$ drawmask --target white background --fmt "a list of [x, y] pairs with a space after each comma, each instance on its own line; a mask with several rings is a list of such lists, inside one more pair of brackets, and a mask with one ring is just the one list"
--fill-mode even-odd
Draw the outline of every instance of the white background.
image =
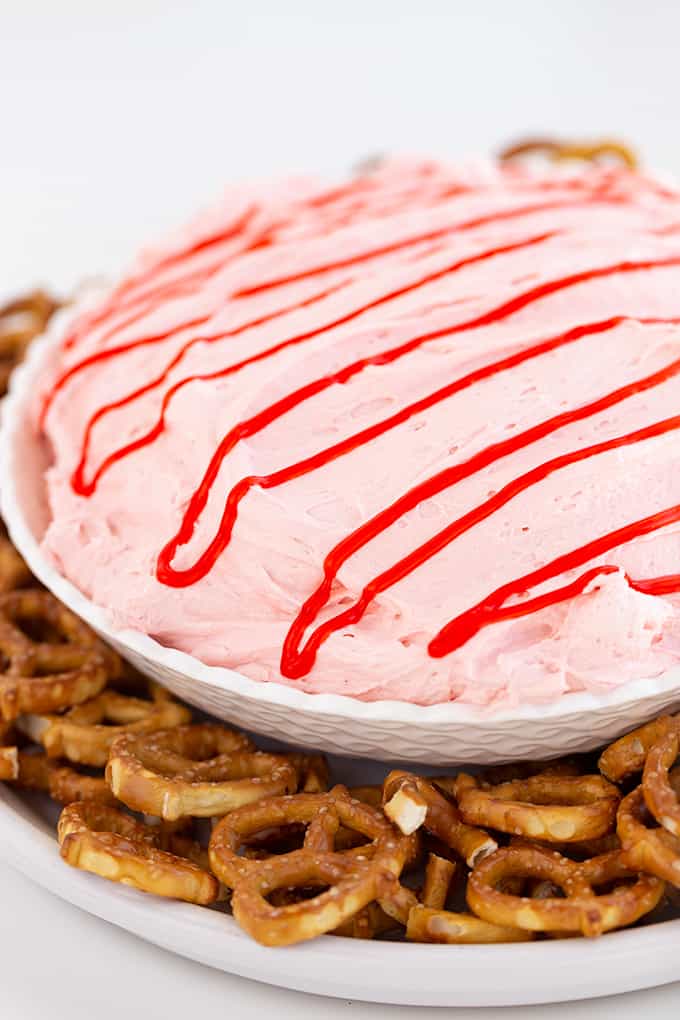
[[[520, 135], [545, 132], [580, 138], [608, 134], [630, 139], [652, 166], [680, 171], [678, 103], [680, 96], [680, 5], [671, 0], [617, 0], [435, 2], [431, 0], [347, 0], [343, 3], [293, 0], [193, 0], [0, 0], [0, 295], [43, 281], [64, 292], [84, 277], [118, 270], [135, 248], [218, 194], [224, 183], [233, 178], [310, 170], [333, 174], [370, 154], [399, 150], [449, 156], [490, 151]], [[60, 902], [13, 874], [0, 869], [0, 1017], [4, 1020], [102, 1020], [270, 1015], [276, 1018], [417, 1016], [419, 1011], [317, 999], [269, 989], [178, 960]], [[507, 1011], [508, 1018], [677, 1017], [680, 1004], [680, 984], [666, 989], [588, 1004]], [[499, 1011], [450, 1011], [452, 1016], [498, 1017]]]

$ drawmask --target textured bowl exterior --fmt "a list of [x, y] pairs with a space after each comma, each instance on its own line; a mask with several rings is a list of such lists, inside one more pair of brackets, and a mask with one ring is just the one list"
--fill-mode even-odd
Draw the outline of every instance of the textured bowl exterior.
[[543, 758], [592, 749], [668, 709], [680, 705], [680, 667], [656, 678], [639, 680], [602, 695], [572, 694], [555, 704], [491, 712], [457, 704], [421, 706], [395, 701], [363, 702], [342, 696], [307, 694], [277, 683], [257, 683], [230, 669], [205, 665], [194, 657], [163, 646], [137, 631], [116, 629], [106, 611], [94, 604], [52, 567], [38, 546], [48, 520], [44, 484], [45, 453], [29, 418], [29, 402], [41, 369], [61, 335], [69, 314], [57, 315], [48, 333], [32, 346], [27, 362], [15, 372], [3, 412], [3, 425], [0, 437], [0, 493], [3, 512], [11, 537], [37, 577], [62, 601], [84, 619], [135, 666], [190, 703], [226, 721], [303, 747], [380, 760], [438, 764], [490, 763], [528, 758]]

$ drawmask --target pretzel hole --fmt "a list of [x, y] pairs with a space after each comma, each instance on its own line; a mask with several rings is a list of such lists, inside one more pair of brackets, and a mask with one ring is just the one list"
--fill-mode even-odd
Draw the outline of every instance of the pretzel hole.
[[295, 823], [288, 826], [266, 830], [250, 835], [242, 842], [238, 849], [238, 856], [251, 858], [260, 857], [274, 856], [298, 850], [303, 846], [306, 829], [304, 825]]
[[273, 907], [283, 907], [311, 900], [320, 895], [328, 891], [331, 887], [327, 885], [302, 886], [301, 887], [291, 886], [283, 886], [269, 891], [264, 897], [267, 903]]
[[61, 630], [45, 617], [27, 614], [17, 611], [12, 617], [14, 625], [31, 641], [35, 643], [58, 644], [64, 644], [68, 643], [68, 638]]

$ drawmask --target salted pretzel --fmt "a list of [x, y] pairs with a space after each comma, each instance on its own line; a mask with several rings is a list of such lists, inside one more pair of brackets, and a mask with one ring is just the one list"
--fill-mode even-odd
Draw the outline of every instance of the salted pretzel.
[[118, 657], [104, 646], [90, 629], [49, 593], [37, 590], [19, 590], [0, 595], [0, 650], [6, 661], [0, 676], [0, 717], [11, 721], [23, 713], [45, 713], [63, 710], [97, 695], [120, 664]]
[[55, 801], [64, 805], [83, 800], [96, 802], [115, 806], [117, 802], [110, 791], [102, 773], [100, 776], [83, 773], [76, 768], [50, 760], [43, 752], [32, 754], [21, 751], [18, 754], [18, 770], [15, 778], [17, 787], [46, 793]]
[[422, 905], [439, 910], [444, 909], [456, 869], [456, 863], [431, 852], [427, 860], [423, 889], [421, 895]]
[[33, 578], [29, 569], [21, 556], [14, 547], [7, 535], [4, 525], [0, 521], [0, 594], [29, 586], [33, 583]]
[[[616, 851], [578, 864], [555, 852], [534, 846], [506, 846], [483, 860], [470, 875], [467, 890], [468, 904], [474, 913], [486, 921], [527, 931], [558, 932], [571, 932], [593, 937], [607, 931], [632, 924], [658, 904], [664, 892], [664, 882], [648, 875], [639, 875], [629, 867], [622, 853]], [[532, 879], [550, 883], [563, 891], [564, 897], [531, 897], [511, 894], [497, 887], [511, 878]], [[607, 885], [611, 890], [599, 894], [595, 889]]]
[[[416, 898], [402, 887], [403, 895], [396, 893], [397, 879], [413, 855], [413, 841], [397, 832], [380, 812], [352, 797], [346, 788], [337, 786], [327, 793], [268, 798], [237, 809], [220, 820], [213, 831], [209, 848], [212, 870], [225, 885], [233, 889], [232, 908], [237, 922], [258, 941], [267, 945], [287, 945], [338, 929], [376, 899], [387, 914], [405, 916]], [[252, 837], [266, 830], [291, 825], [305, 827], [306, 831], [302, 847], [277, 857], [255, 860], [242, 856], [240, 852]], [[280, 906], [273, 906], [267, 899], [277, 890], [283, 889], [326, 888], [312, 898]], [[358, 832], [369, 842], [345, 852], [335, 850], [335, 837], [341, 826]]]
[[298, 781], [298, 770], [283, 756], [253, 750], [250, 740], [243, 734], [219, 725], [206, 723], [192, 726], [181, 726], [146, 734], [129, 733], [117, 738], [112, 746], [106, 772], [107, 780], [115, 796], [131, 808], [169, 820], [185, 816], [204, 817], [220, 816], [254, 800], [295, 792]]
[[5, 394], [12, 369], [22, 360], [29, 345], [36, 336], [41, 334], [58, 305], [41, 290], [37, 290], [0, 307], [0, 396]]
[[159, 834], [157, 830], [136, 820], [113, 807], [88, 801], [84, 801], [66, 806], [59, 819], [58, 834], [61, 856], [70, 865], [157, 895], [205, 905], [215, 902], [219, 894], [219, 885], [216, 878], [193, 860], [159, 848]]
[[656, 876], [670, 883], [676, 888], [680, 888], [680, 839], [662, 826], [658, 825], [646, 806], [643, 790], [641, 785], [625, 797], [620, 805], [617, 818], [617, 830], [622, 846], [622, 857], [628, 867]]
[[482, 784], [477, 778], [461, 772], [457, 778], [457, 795], [460, 814], [465, 823], [489, 827], [499, 831], [549, 842], [576, 842], [601, 837], [613, 830], [620, 796], [616, 788], [600, 776], [567, 776], [551, 773], [544, 773], [495, 785]]
[[0, 721], [0, 781], [14, 780], [18, 777], [19, 771], [19, 765], [18, 750], [15, 743], [10, 725]]
[[329, 772], [328, 763], [324, 755], [295, 752], [286, 752], [286, 758], [294, 767], [298, 773], [298, 792], [318, 793], [327, 791], [329, 786]]
[[507, 147], [500, 153], [499, 159], [504, 162], [529, 155], [542, 155], [554, 161], [577, 160], [596, 162], [605, 157], [614, 158], [629, 169], [636, 169], [638, 164], [636, 156], [630, 147], [618, 141], [609, 139], [591, 143], [561, 141], [550, 138], [531, 138]]
[[502, 943], [528, 941], [533, 938], [533, 934], [516, 927], [504, 926], [483, 920], [472, 914], [435, 909], [422, 905], [417, 905], [411, 910], [406, 930], [406, 938], [412, 941], [428, 943], [467, 944]]
[[458, 809], [428, 780], [411, 773], [395, 770], [386, 777], [383, 788], [383, 798], [384, 812], [404, 834], [410, 834], [417, 831], [421, 826], [461, 856], [470, 867], [474, 867], [477, 862], [497, 848], [497, 844], [485, 831], [465, 824], [461, 819]]
[[680, 790], [680, 771], [675, 769], [673, 775], [670, 770], [680, 754], [680, 730], [670, 732], [652, 747], [645, 763], [642, 784], [644, 798], [649, 810], [663, 828], [676, 837], [680, 837], [680, 803], [678, 797]]
[[49, 757], [61, 757], [75, 763], [103, 767], [107, 763], [111, 746], [117, 737], [125, 733], [147, 733], [187, 723], [191, 718], [191, 712], [187, 707], [174, 700], [168, 692], [158, 684], [152, 682], [148, 685], [149, 699], [129, 696], [108, 688], [85, 703], [75, 706], [62, 715], [23, 715], [17, 725], [37, 743], [42, 744]]
[[612, 782], [620, 782], [629, 776], [642, 771], [648, 754], [652, 747], [669, 733], [675, 731], [680, 732], [680, 716], [664, 715], [639, 727], [610, 744], [600, 755], [598, 766], [603, 775]]

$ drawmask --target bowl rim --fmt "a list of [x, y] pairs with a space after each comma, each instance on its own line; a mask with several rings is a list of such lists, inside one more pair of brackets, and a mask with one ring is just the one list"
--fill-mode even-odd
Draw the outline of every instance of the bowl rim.
[[569, 693], [552, 703], [519, 704], [504, 708], [447, 702], [424, 705], [391, 699], [364, 701], [345, 695], [307, 692], [273, 681], [255, 681], [228, 667], [208, 665], [193, 655], [162, 644], [143, 632], [115, 626], [110, 612], [87, 597], [52, 565], [44, 555], [23, 513], [15, 478], [15, 445], [17, 434], [24, 428], [36, 429], [29, 416], [29, 407], [44, 360], [60, 341], [67, 326], [101, 294], [101, 288], [91, 288], [71, 305], [56, 312], [44, 333], [34, 340], [23, 363], [12, 373], [8, 393], [3, 402], [0, 435], [0, 507], [9, 535], [36, 577], [69, 608], [109, 640], [158, 666], [217, 689], [226, 690], [243, 698], [302, 713], [337, 717], [368, 723], [394, 723], [441, 727], [467, 725], [484, 727], [537, 721], [556, 722], [581, 715], [614, 710], [676, 691], [680, 698], [680, 666], [673, 667], [656, 677], [632, 680], [600, 693], [586, 692]]

